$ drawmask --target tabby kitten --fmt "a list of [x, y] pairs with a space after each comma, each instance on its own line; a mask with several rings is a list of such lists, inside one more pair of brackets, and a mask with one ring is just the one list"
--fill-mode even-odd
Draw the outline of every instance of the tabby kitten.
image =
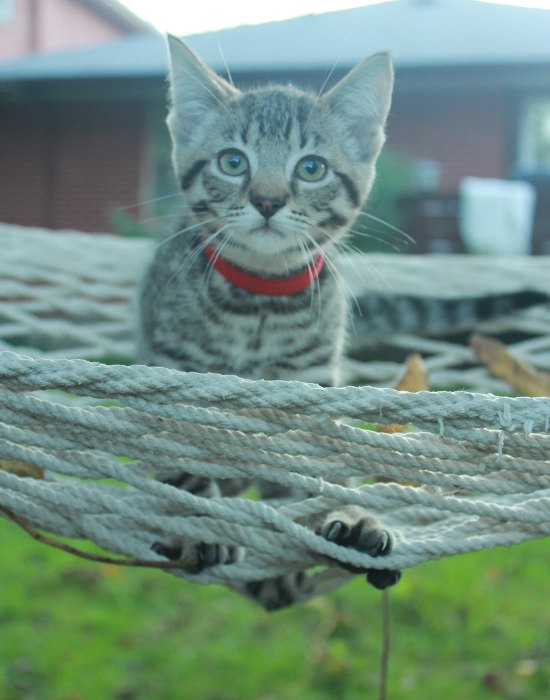
[[[140, 362], [188, 371], [228, 373], [254, 379], [296, 379], [330, 385], [338, 384], [338, 368], [345, 340], [348, 306], [334, 255], [334, 245], [342, 241], [369, 194], [374, 179], [376, 159], [382, 147], [393, 82], [390, 56], [381, 53], [364, 61], [322, 97], [287, 87], [266, 87], [243, 93], [213, 73], [176, 37], [168, 37], [172, 105], [167, 122], [172, 137], [174, 169], [183, 194], [179, 227], [159, 245], [142, 283]], [[375, 555], [387, 555], [392, 549], [393, 537], [376, 519], [356, 506], [329, 512], [309, 526], [326, 539]], [[303, 573], [267, 581], [250, 582], [242, 590], [270, 610], [292, 603], [309, 584]], [[155, 552], [173, 559], [193, 554], [200, 566], [233, 563], [240, 552], [197, 542], [175, 542], [154, 544]], [[219, 481], [183, 474], [166, 481], [203, 495], [234, 493], [244, 485], [233, 480]], [[366, 578], [381, 589], [397, 582], [400, 572], [369, 570]]]

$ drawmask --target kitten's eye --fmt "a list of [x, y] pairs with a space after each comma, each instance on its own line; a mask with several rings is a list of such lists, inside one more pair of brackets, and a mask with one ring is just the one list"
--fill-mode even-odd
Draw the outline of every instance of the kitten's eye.
[[316, 156], [306, 156], [300, 160], [296, 167], [296, 174], [301, 179], [308, 182], [317, 182], [325, 177], [328, 167], [326, 162], [323, 158]]
[[241, 152], [237, 150], [229, 150], [220, 154], [218, 160], [218, 164], [221, 171], [227, 175], [236, 176], [242, 175], [248, 171], [249, 165], [247, 157]]

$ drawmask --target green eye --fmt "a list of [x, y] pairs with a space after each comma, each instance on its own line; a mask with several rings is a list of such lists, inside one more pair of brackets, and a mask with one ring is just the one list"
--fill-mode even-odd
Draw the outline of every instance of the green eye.
[[317, 182], [324, 178], [329, 167], [323, 158], [316, 156], [306, 156], [299, 161], [296, 168], [296, 174], [301, 179], [308, 182]]
[[242, 175], [248, 171], [249, 165], [247, 157], [241, 152], [237, 150], [229, 150], [220, 154], [218, 160], [218, 164], [221, 171], [227, 175], [236, 176]]

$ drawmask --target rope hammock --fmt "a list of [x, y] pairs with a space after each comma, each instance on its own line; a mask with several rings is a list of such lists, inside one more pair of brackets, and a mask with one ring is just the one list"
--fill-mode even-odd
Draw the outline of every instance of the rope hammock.
[[[408, 393], [377, 387], [322, 388], [297, 382], [251, 381], [229, 376], [187, 373], [161, 368], [91, 362], [80, 358], [108, 361], [133, 357], [135, 286], [153, 245], [150, 241], [70, 232], [56, 233], [2, 225], [0, 235], [0, 514], [60, 536], [91, 541], [110, 552], [139, 560], [160, 561], [150, 544], [174, 536], [247, 548], [240, 562], [195, 573], [182, 567], [171, 572], [195, 582], [227, 584], [266, 578], [313, 568], [312, 596], [344, 583], [351, 575], [326, 558], [365, 568], [405, 568], [433, 559], [550, 535], [550, 398], [513, 398], [461, 391]], [[410, 288], [438, 294], [453, 281], [452, 294], [532, 288], [550, 292], [548, 259], [496, 260], [375, 256], [376, 278], [364, 270], [350, 281], [356, 294], [387, 283], [395, 293]], [[380, 560], [322, 539], [300, 523], [302, 518], [340, 504], [364, 505], [398, 535], [391, 555]], [[150, 478], [173, 469], [219, 478], [253, 476], [291, 487], [299, 496], [273, 503], [246, 497], [204, 499]], [[440, 340], [399, 337], [391, 342], [430, 353], [425, 362], [436, 384], [458, 384], [480, 391], [503, 388], [474, 359], [471, 349]], [[501, 322], [500, 329], [522, 331], [527, 338], [511, 346], [514, 353], [543, 369], [550, 368], [550, 310], [538, 307]], [[390, 383], [401, 369], [391, 363], [348, 363], [348, 372]], [[411, 426], [402, 432], [379, 432], [353, 427], [354, 422]], [[352, 489], [337, 482], [349, 477], [361, 484]]]

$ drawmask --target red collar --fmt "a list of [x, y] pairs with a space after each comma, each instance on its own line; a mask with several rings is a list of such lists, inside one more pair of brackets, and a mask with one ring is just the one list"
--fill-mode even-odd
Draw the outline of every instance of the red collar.
[[209, 261], [214, 268], [233, 285], [251, 293], [267, 296], [282, 296], [293, 295], [305, 290], [318, 278], [324, 263], [324, 257], [322, 253], [314, 258], [311, 266], [296, 274], [288, 277], [274, 278], [267, 278], [248, 272], [234, 265], [221, 257], [218, 253], [210, 244], [203, 240], [204, 251]]

